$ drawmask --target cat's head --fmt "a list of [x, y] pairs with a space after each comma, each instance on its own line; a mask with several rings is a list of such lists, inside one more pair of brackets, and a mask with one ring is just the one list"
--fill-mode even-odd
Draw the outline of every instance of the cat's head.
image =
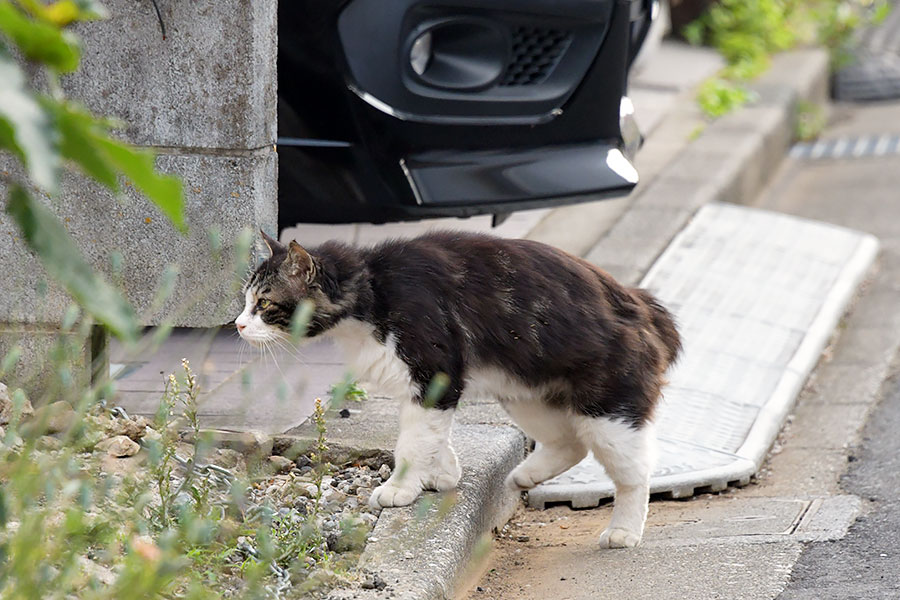
[[[261, 231], [270, 255], [253, 273], [244, 287], [245, 308], [235, 322], [238, 332], [243, 339], [254, 345], [264, 345], [269, 342], [285, 338], [290, 334], [293, 316], [299, 305], [306, 300], [312, 301], [314, 308], [313, 319], [319, 325], [314, 329], [321, 329], [321, 325], [334, 310], [335, 283], [323, 269], [321, 261], [309, 253], [294, 240], [285, 246]], [[318, 331], [310, 331], [313, 335]]]

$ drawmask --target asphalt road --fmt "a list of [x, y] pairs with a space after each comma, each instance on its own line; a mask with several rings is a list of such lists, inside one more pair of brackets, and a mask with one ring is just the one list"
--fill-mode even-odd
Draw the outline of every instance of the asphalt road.
[[[840, 482], [845, 493], [857, 495], [863, 500], [864, 511], [842, 540], [808, 545], [795, 565], [788, 585], [778, 598], [782, 600], [877, 599], [900, 599], [900, 377], [895, 356], [890, 370], [894, 373], [882, 385], [882, 400], [870, 415], [860, 445], [850, 455], [849, 469]], [[760, 207], [796, 214], [868, 231], [878, 236], [882, 243], [880, 264], [866, 293], [884, 295], [883, 309], [870, 315], [871, 323], [884, 336], [900, 336], [896, 315], [900, 308], [896, 300], [900, 286], [900, 155], [890, 156], [798, 161], [786, 164], [773, 186], [759, 201]], [[835, 125], [823, 134], [825, 139], [900, 132], [900, 102], [868, 105], [847, 105], [837, 108]]]
[[867, 513], [860, 517], [842, 540], [810, 545], [803, 553], [794, 568], [790, 582], [779, 600], [807, 600], [895, 599], [900, 598], [900, 377], [895, 375], [887, 382], [883, 399], [866, 426], [863, 441], [842, 484], [847, 492], [860, 496], [868, 505]]

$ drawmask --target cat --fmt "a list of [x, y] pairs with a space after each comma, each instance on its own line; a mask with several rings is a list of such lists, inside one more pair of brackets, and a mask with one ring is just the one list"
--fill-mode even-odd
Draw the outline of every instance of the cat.
[[[506, 483], [513, 490], [526, 490], [569, 469], [592, 451], [617, 487], [611, 522], [598, 541], [602, 547], [634, 547], [641, 541], [649, 499], [649, 478], [655, 455], [653, 412], [665, 381], [663, 376], [680, 352], [681, 341], [672, 316], [645, 290], [624, 288], [607, 273], [581, 259], [542, 243], [451, 231], [435, 231], [413, 239], [388, 241], [366, 250], [330, 241], [308, 252], [294, 240], [285, 246], [262, 233], [270, 255], [251, 275], [244, 289], [245, 309], [234, 322], [242, 338], [255, 345], [286, 336], [299, 303], [310, 299], [315, 307], [307, 329], [308, 338], [328, 333], [343, 347], [358, 379], [381, 386], [381, 391], [399, 400], [399, 430], [393, 475], [370, 495], [373, 508], [410, 505], [425, 489], [444, 491], [455, 487], [462, 473], [449, 438], [455, 408], [463, 394], [494, 396], [526, 434], [538, 442], [537, 448], [507, 476]], [[425, 402], [426, 390], [439, 372], [449, 381], [445, 392], [432, 403]]]

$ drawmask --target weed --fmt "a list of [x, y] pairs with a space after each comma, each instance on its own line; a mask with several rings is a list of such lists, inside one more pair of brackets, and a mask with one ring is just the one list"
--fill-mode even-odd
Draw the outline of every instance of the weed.
[[368, 399], [368, 395], [367, 391], [351, 378], [348, 377], [339, 383], [330, 386], [329, 391], [330, 401], [329, 405], [334, 409], [340, 407], [345, 401], [360, 402], [364, 401]]
[[724, 115], [747, 103], [751, 96], [750, 92], [741, 84], [718, 78], [712, 78], [703, 83], [699, 89], [697, 98], [700, 106], [704, 113], [714, 118]]
[[799, 101], [796, 106], [795, 110], [794, 133], [796, 139], [803, 141], [808, 141], [816, 138], [822, 132], [826, 125], [826, 114], [824, 109], [821, 105], [805, 101]]

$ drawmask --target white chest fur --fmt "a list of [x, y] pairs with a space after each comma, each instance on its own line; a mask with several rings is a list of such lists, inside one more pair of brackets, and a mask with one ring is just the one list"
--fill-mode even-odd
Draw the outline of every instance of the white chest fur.
[[394, 336], [390, 333], [383, 344], [374, 338], [374, 328], [369, 324], [353, 319], [346, 319], [328, 332], [345, 354], [353, 374], [363, 386], [373, 393], [398, 398], [411, 398], [416, 395], [417, 387], [413, 384], [408, 367], [398, 355]]

